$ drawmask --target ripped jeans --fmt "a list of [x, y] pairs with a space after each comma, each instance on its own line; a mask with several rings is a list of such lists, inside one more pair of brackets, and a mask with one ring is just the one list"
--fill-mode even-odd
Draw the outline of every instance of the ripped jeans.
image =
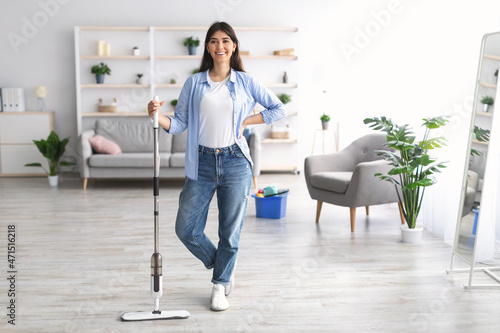
[[[229, 147], [219, 148], [210, 148], [199, 146], [198, 180], [187, 179], [179, 199], [179, 208], [177, 216], [175, 229], [178, 237], [194, 256], [201, 260], [207, 269], [213, 268], [212, 282], [226, 286], [229, 282], [235, 263], [239, 245], [240, 235], [246, 213], [252, 179], [251, 164], [245, 157], [238, 146], [235, 144]], [[219, 213], [219, 221], [218, 232], [219, 240], [217, 248], [204, 232], [210, 204], [215, 192], [217, 193], [217, 202]]]

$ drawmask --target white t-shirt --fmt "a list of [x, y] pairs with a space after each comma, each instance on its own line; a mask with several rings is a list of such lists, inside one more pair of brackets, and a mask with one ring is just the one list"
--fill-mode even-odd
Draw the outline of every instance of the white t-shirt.
[[229, 80], [229, 76], [221, 82], [213, 82], [208, 75], [208, 81], [211, 86], [210, 91], [206, 93], [201, 102], [200, 111], [199, 144], [206, 147], [213, 148], [220, 148], [230, 146], [236, 143], [233, 124], [233, 102], [227, 84]]

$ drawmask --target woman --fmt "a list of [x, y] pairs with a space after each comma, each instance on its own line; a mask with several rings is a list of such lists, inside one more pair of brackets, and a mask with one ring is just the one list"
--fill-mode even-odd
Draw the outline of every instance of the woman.
[[[247, 208], [252, 178], [251, 168], [252, 164], [248, 145], [242, 134], [247, 125], [264, 123], [269, 124], [286, 116], [286, 112], [283, 105], [275, 95], [249, 75], [245, 73], [239, 53], [239, 43], [231, 26], [224, 22], [216, 22], [207, 30], [204, 52], [199, 72], [188, 78], [181, 91], [175, 111], [174, 117], [159, 116], [159, 123], [169, 134], [179, 134], [188, 129], [187, 146], [185, 160], [186, 183], [180, 194], [176, 225], [176, 234], [191, 253], [201, 260], [207, 269], [213, 269], [211, 304], [210, 308], [215, 311], [223, 311], [229, 307], [226, 297], [231, 292], [234, 282], [233, 274], [241, 231]], [[216, 191], [219, 212], [218, 243], [217, 248], [204, 233], [210, 203]], [[148, 105], [148, 111], [151, 118], [165, 102], [151, 101]], [[266, 108], [261, 113], [254, 115], [250, 114], [257, 102]]]

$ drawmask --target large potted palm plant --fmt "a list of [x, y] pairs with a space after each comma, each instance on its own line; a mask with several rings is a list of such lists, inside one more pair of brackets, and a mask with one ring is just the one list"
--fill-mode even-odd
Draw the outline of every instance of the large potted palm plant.
[[47, 170], [43, 167], [41, 163], [33, 163], [25, 164], [26, 167], [40, 167], [47, 173], [50, 186], [57, 186], [58, 182], [58, 171], [60, 166], [70, 166], [76, 164], [72, 162], [60, 161], [60, 159], [65, 151], [66, 146], [69, 141], [69, 138], [67, 138], [60, 140], [57, 134], [53, 130], [51, 132], [46, 140], [33, 140], [36, 146], [42, 155], [42, 156], [46, 158], [49, 166], [49, 170]]
[[[412, 128], [407, 124], [401, 126], [393, 123], [391, 119], [385, 117], [365, 118], [363, 122], [373, 129], [386, 132], [386, 146], [395, 150], [378, 150], [377, 153], [390, 163], [393, 168], [386, 174], [374, 174], [381, 179], [394, 184], [406, 223], [402, 228], [403, 242], [418, 242], [421, 237], [422, 226], [417, 226], [417, 218], [420, 212], [426, 187], [436, 184], [435, 174], [445, 167], [444, 162], [438, 162], [436, 158], [431, 157], [428, 152], [433, 149], [439, 148], [445, 145], [446, 138], [442, 137], [430, 138], [430, 131], [444, 126], [449, 121], [444, 117], [423, 118], [425, 129], [422, 141], [417, 141]], [[411, 238], [407, 237], [409, 233]]]

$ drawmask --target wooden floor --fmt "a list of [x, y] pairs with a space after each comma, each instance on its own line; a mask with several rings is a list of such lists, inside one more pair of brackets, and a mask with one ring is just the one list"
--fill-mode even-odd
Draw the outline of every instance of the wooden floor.
[[[241, 241], [234, 292], [229, 296], [230, 310], [218, 313], [210, 311], [211, 273], [192, 257], [176, 237], [173, 228], [181, 182], [162, 181], [160, 195], [161, 232], [160, 251], [164, 258], [164, 294], [160, 302], [162, 310], [188, 310], [192, 316], [185, 320], [120, 322], [122, 312], [153, 310], [153, 302], [149, 292], [149, 267], [153, 244], [153, 198], [151, 181], [110, 181], [90, 182], [87, 191], [82, 191], [82, 182], [77, 176], [65, 174], [58, 188], [49, 188], [46, 178], [0, 178], [0, 243], [2, 276], [0, 286], [0, 331], [33, 332], [288, 332], [500, 332], [500, 291], [463, 289], [468, 274], [445, 274], [451, 259], [451, 247], [425, 231], [422, 244], [411, 245], [400, 243], [399, 217], [396, 205], [371, 206], [369, 218], [359, 207], [355, 233], [350, 232], [349, 209], [325, 204], [319, 224], [314, 223], [316, 204], [309, 198], [302, 174], [267, 174], [259, 177], [259, 186], [273, 185], [290, 188], [286, 218], [278, 220], [256, 218], [254, 199], [250, 201]], [[7, 254], [8, 225], [14, 225], [16, 233], [15, 273], [16, 311], [15, 327], [7, 323], [6, 308], [10, 305]], [[216, 207], [212, 206], [206, 232], [216, 240]]]

